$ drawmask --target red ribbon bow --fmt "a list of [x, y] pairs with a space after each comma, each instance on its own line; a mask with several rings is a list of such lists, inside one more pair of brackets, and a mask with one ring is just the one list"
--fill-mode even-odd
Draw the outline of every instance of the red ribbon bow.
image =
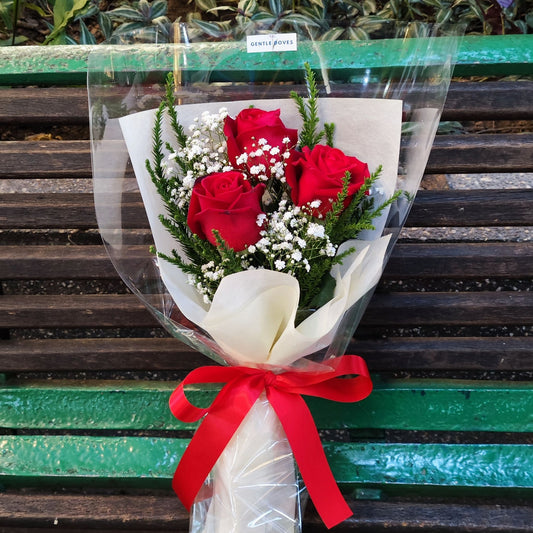
[[[183, 455], [174, 475], [173, 488], [186, 508], [190, 509], [199, 490], [224, 449], [250, 409], [264, 390], [284, 429], [305, 484], [317, 511], [329, 529], [351, 516], [352, 512], [342, 496], [329, 467], [312, 415], [301, 395], [315, 396], [339, 402], [357, 402], [367, 397], [372, 389], [372, 383], [364, 360], [358, 356], [346, 355], [335, 359], [329, 364], [332, 370], [325, 372], [303, 372], [289, 371], [277, 374], [270, 371], [245, 367], [201, 367], [192, 371], [171, 395], [169, 403], [173, 415], [184, 422], [194, 422], [207, 415], [200, 425]], [[204, 409], [192, 405], [185, 396], [184, 389], [187, 385], [200, 383], [226, 383], [210, 406]], [[350, 378], [341, 378], [347, 375], [357, 375]]]

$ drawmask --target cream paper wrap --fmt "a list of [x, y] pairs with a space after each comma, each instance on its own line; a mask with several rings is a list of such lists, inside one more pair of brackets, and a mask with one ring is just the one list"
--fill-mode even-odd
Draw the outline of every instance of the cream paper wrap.
[[[331, 270], [336, 284], [333, 298], [297, 326], [293, 323], [298, 309], [299, 287], [297, 280], [290, 275], [269, 270], [250, 270], [227, 276], [221, 282], [211, 304], [206, 305], [179, 268], [160, 260], [159, 267], [166, 288], [184, 315], [208, 333], [222, 349], [228, 363], [255, 366], [265, 364], [284, 367], [329, 345], [345, 312], [376, 285], [381, 275], [389, 237], [382, 237], [386, 214], [375, 222], [376, 230], [365, 235], [366, 240], [358, 239], [342, 244], [340, 251], [354, 246], [357, 251]], [[209, 496], [199, 495], [192, 514], [191, 529], [193, 533], [283, 533], [299, 531], [299, 491], [291, 451], [279, 421], [268, 402], [258, 400], [220, 457], [213, 471]], [[381, 164], [384, 168], [378, 185], [386, 199], [393, 194], [396, 186], [401, 132], [402, 102], [395, 100], [358, 99], [332, 99], [322, 99], [319, 104], [322, 122], [335, 122], [335, 147], [368, 163], [371, 173]], [[152, 137], [155, 109], [120, 118], [120, 124], [139, 186], [157, 250], [166, 254], [179, 247], [158, 219], [165, 212], [165, 208], [145, 167], [145, 160], [152, 160]], [[281, 118], [287, 127], [300, 129], [301, 121], [293, 100], [285, 99], [185, 105], [177, 108], [178, 118], [185, 129], [204, 111], [215, 113], [224, 106], [232, 117], [251, 105], [264, 110], [281, 109]], [[174, 139], [167, 124], [163, 125], [163, 141]]]

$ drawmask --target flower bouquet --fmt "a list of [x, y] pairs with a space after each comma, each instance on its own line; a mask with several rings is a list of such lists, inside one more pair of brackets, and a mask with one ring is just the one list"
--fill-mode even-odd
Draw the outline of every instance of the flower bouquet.
[[[207, 533], [300, 531], [302, 480], [325, 524], [330, 528], [351, 515], [330, 471], [314, 423], [302, 395], [311, 395], [352, 403], [365, 398], [373, 388], [363, 358], [343, 354], [376, 285], [418, 188], [442, 109], [456, 37], [413, 39], [426, 52], [423, 57], [410, 47], [410, 62], [397, 70], [359, 68], [348, 85], [335, 82], [336, 73], [327, 62], [346, 44], [302, 42], [282, 55], [292, 78], [275, 87], [265, 81], [266, 72], [244, 71], [260, 80], [247, 99], [236, 98], [232, 78], [242, 83], [243, 70], [236, 58], [244, 51], [241, 43], [195, 43], [109, 48], [88, 59], [95, 203], [100, 230], [110, 255], [122, 278], [172, 334], [224, 365], [220, 367], [202, 367], [190, 373], [171, 396], [170, 408], [177, 417], [188, 422], [203, 420], [177, 467], [173, 486], [187, 508], [192, 508], [191, 531]], [[186, 398], [186, 387], [197, 384], [224, 385], [209, 408], [194, 407]], [[137, 233], [128, 208], [134, 191], [141, 193], [152, 244]], [[254, 58], [254, 64], [273, 64], [270, 57]]]

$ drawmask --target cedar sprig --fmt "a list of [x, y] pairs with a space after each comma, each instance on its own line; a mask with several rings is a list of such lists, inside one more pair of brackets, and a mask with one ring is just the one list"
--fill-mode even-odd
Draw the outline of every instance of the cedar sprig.
[[330, 123], [324, 125], [324, 130], [317, 131], [319, 123], [318, 108], [318, 101], [319, 93], [315, 75], [307, 61], [304, 66], [306, 72], [305, 77], [308, 95], [307, 100], [294, 91], [290, 91], [290, 96], [295, 102], [303, 122], [303, 125], [299, 137], [299, 143], [301, 147], [306, 146], [312, 149], [326, 136], [326, 143], [332, 147], [333, 139], [334, 124]]
[[182, 147], [185, 147], [187, 139], [184, 129], [177, 117], [176, 104], [174, 93], [175, 83], [174, 85], [173, 73], [168, 73], [165, 86], [165, 102], [172, 129], [175, 134], [178, 145]]

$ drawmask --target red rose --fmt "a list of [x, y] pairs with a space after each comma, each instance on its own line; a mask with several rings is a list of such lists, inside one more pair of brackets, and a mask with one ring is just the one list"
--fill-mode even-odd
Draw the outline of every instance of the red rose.
[[313, 216], [325, 216], [331, 209], [332, 203], [337, 200], [338, 194], [342, 191], [344, 175], [350, 171], [350, 180], [345, 207], [349, 205], [351, 199], [370, 175], [367, 164], [360, 161], [356, 157], [346, 156], [341, 150], [325, 145], [316, 145], [311, 151], [307, 146], [289, 162], [286, 171], [287, 182], [291, 188], [291, 197], [295, 205], [303, 206], [320, 199], [320, 207], [312, 209]]
[[[279, 148], [282, 154], [288, 146], [282, 140], [289, 139], [288, 147], [292, 149], [296, 145], [298, 138], [298, 130], [285, 127], [280, 117], [280, 110], [266, 111], [255, 108], [248, 108], [243, 110], [233, 119], [229, 116], [225, 118], [224, 133], [227, 138], [227, 148], [229, 160], [233, 166], [238, 167], [237, 158], [245, 153], [249, 154], [260, 148], [258, 141], [264, 138], [269, 146]], [[255, 156], [249, 158], [247, 166], [264, 164], [268, 175], [268, 170], [271, 165], [271, 155]], [[274, 156], [276, 161], [280, 161], [280, 156]]]
[[261, 208], [261, 198], [265, 188], [264, 183], [253, 187], [239, 171], [230, 171], [220, 173], [214, 173], [197, 180], [193, 188], [187, 219], [188, 225], [192, 232], [216, 245], [216, 239], [212, 230], [217, 230], [222, 238], [230, 248], [236, 251], [241, 251], [249, 245], [255, 244], [260, 238], [261, 227], [257, 225], [257, 217], [263, 212]]

